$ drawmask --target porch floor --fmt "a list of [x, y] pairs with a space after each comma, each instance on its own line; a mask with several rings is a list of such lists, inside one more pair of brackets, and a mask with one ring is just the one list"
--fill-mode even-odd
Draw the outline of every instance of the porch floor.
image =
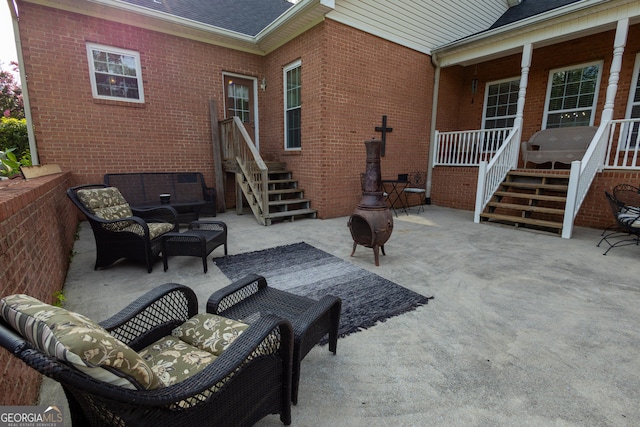
[[[569, 240], [545, 234], [473, 222], [473, 213], [430, 205], [420, 214], [394, 216], [394, 229], [376, 268], [372, 250], [361, 247], [350, 257], [352, 242], [346, 217], [327, 220], [308, 219], [266, 227], [258, 225], [250, 211], [240, 217], [230, 211], [215, 218], [226, 222], [229, 230], [229, 255], [303, 241], [422, 294], [436, 297], [425, 306], [339, 340], [335, 357], [324, 347], [315, 347], [302, 363], [298, 406], [293, 407], [292, 426], [342, 425], [357, 426], [426, 425], [640, 425], [640, 342], [637, 335], [640, 322], [640, 246], [617, 247], [603, 257], [604, 248], [595, 246], [600, 238], [600, 230], [577, 227]], [[209, 272], [204, 275], [199, 257], [171, 257], [166, 274], [159, 260], [149, 275], [143, 265], [125, 262], [94, 272], [95, 246], [89, 225], [83, 222], [65, 287], [66, 307], [101, 321], [152, 287], [169, 281], [185, 284], [196, 290], [203, 311], [208, 295], [230, 282], [209, 259]], [[57, 384], [45, 378], [40, 404], [65, 406], [64, 396]], [[260, 421], [258, 426], [282, 426], [275, 414]], [[222, 249], [212, 252], [213, 257], [222, 256]]]

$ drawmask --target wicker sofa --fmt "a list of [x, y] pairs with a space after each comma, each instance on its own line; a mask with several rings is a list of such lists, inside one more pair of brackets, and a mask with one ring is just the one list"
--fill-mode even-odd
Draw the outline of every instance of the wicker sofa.
[[524, 168], [529, 161], [536, 164], [551, 163], [552, 169], [555, 169], [555, 163], [560, 163], [569, 164], [573, 161], [582, 159], [587, 149], [597, 130], [597, 127], [582, 126], [578, 127], [551, 128], [538, 131], [527, 141], [522, 141], [521, 148]]
[[178, 213], [178, 223], [185, 224], [198, 220], [201, 213], [205, 213], [212, 216], [216, 216], [216, 189], [207, 187], [202, 173], [196, 172], [141, 172], [139, 173], [113, 173], [104, 175], [104, 185], [118, 188], [132, 207], [149, 207], [161, 204], [160, 194], [170, 194], [170, 204]]
[[176, 284], [164, 284], [146, 293], [114, 316], [98, 324], [83, 315], [45, 304], [30, 296], [21, 294], [6, 296], [0, 302], [0, 345], [29, 366], [60, 383], [68, 400], [73, 426], [250, 426], [268, 414], [280, 414], [281, 421], [287, 425], [291, 423], [291, 363], [293, 332], [289, 321], [267, 314], [251, 325], [208, 314], [198, 314], [198, 300], [190, 288]]

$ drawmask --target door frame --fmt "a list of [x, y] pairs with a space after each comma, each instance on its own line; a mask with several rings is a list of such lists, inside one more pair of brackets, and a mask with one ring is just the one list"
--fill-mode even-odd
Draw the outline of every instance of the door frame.
[[258, 77], [229, 72], [222, 72], [223, 105], [224, 117], [226, 120], [227, 116], [227, 111], [226, 100], [227, 100], [225, 88], [226, 84], [226, 77], [233, 77], [252, 81], [253, 87], [253, 103], [254, 135], [254, 143], [259, 152], [260, 147], [259, 140], [259, 122], [258, 99]]

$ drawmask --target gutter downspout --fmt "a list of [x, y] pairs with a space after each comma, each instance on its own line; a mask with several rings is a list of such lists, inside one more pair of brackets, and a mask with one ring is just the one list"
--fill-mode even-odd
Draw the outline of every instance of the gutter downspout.
[[19, 20], [17, 8], [12, 0], [7, 0], [8, 5], [12, 20], [15, 43], [20, 73], [21, 86], [27, 127], [30, 153], [33, 165], [39, 165], [39, 158], [36, 144], [30, 105], [30, 100], [28, 95], [27, 78], [24, 67], [24, 63], [21, 45], [21, 40], [19, 30]]
[[432, 102], [431, 125], [430, 134], [429, 152], [427, 168], [426, 193], [426, 204], [431, 205], [431, 191], [432, 185], [433, 165], [436, 143], [435, 138], [438, 100], [440, 74], [441, 68], [435, 55], [431, 56], [432, 64], [435, 66], [434, 83]]

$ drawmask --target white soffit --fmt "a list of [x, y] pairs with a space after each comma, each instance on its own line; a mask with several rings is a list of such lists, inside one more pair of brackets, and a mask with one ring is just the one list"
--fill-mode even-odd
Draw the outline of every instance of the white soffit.
[[541, 47], [580, 37], [587, 35], [615, 29], [619, 19], [629, 18], [631, 23], [637, 22], [640, 17], [640, 3], [636, 0], [586, 0], [562, 8], [480, 34], [434, 49], [433, 56], [439, 66], [443, 67], [455, 65], [461, 65], [465, 66], [520, 52], [525, 44], [531, 43], [534, 48]]
[[290, 9], [285, 13], [264, 29], [256, 36], [256, 40], [259, 46], [264, 53], [268, 53], [288, 42], [324, 20], [325, 15], [334, 9], [335, 5], [335, 0], [303, 0]]

